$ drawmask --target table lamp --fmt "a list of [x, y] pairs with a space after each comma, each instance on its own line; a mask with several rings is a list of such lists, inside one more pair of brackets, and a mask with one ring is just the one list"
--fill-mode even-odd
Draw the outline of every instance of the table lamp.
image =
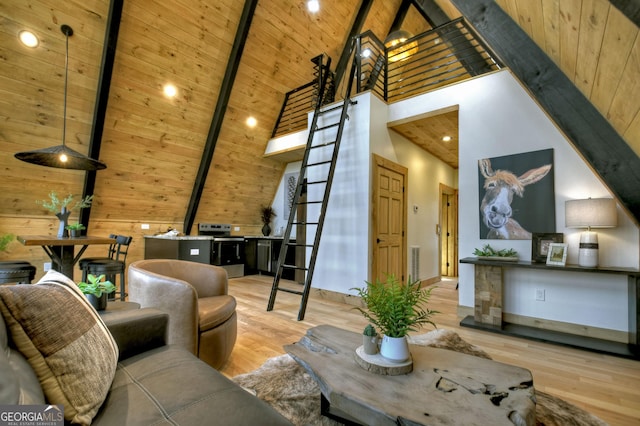
[[598, 263], [598, 240], [597, 233], [591, 230], [591, 228], [604, 228], [615, 227], [617, 224], [617, 213], [615, 200], [611, 198], [600, 198], [594, 199], [590, 198], [581, 200], [568, 200], [565, 204], [565, 227], [586, 228], [588, 229], [581, 234], [579, 248], [579, 256], [578, 265], [585, 267], [597, 267]]

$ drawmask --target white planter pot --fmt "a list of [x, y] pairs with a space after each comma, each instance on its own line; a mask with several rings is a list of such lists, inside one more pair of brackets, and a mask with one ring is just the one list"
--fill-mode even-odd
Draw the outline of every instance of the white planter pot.
[[406, 337], [395, 338], [384, 335], [382, 341], [380, 349], [380, 354], [386, 359], [392, 362], [400, 363], [409, 360], [410, 356], [408, 343]]

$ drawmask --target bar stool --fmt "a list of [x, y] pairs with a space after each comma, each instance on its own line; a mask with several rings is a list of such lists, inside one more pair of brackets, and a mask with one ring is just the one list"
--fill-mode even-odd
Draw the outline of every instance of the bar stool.
[[36, 267], [25, 261], [4, 261], [0, 263], [0, 284], [15, 283], [19, 283], [30, 284], [35, 277]]
[[120, 286], [119, 297], [121, 301], [124, 301], [127, 295], [125, 291], [125, 283], [126, 261], [129, 246], [132, 240], [132, 236], [112, 235], [110, 237], [115, 238], [116, 242], [109, 247], [108, 257], [96, 258], [84, 258], [79, 260], [79, 266], [82, 271], [82, 281], [87, 282], [88, 273], [97, 276], [104, 274], [108, 280], [115, 284], [115, 279], [116, 275], [120, 274]]

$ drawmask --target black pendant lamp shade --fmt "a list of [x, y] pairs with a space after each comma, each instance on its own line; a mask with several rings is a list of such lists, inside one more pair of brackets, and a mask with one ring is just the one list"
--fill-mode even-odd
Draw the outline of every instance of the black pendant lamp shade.
[[91, 171], [101, 170], [107, 168], [106, 164], [98, 160], [96, 160], [70, 148], [65, 145], [66, 129], [67, 78], [68, 76], [68, 41], [73, 32], [72, 28], [67, 25], [61, 25], [61, 31], [66, 37], [65, 77], [64, 88], [64, 108], [63, 121], [62, 144], [42, 149], [17, 153], [14, 155], [17, 159], [34, 164], [39, 165], [58, 168], [73, 169]]

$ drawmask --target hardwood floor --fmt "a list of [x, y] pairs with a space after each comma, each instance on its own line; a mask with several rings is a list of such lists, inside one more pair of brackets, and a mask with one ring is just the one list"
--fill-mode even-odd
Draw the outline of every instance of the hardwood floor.
[[[526, 368], [532, 372], [535, 388], [564, 399], [586, 410], [612, 425], [640, 425], [640, 362], [596, 353], [506, 336], [460, 327], [457, 312], [458, 295], [453, 280], [442, 280], [433, 291], [429, 306], [441, 312], [433, 318], [438, 327], [455, 330], [462, 338], [488, 352], [494, 360]], [[365, 318], [350, 305], [312, 296], [309, 300], [304, 321], [296, 321], [300, 297], [279, 291], [273, 312], [267, 312], [266, 307], [273, 277], [257, 275], [231, 279], [229, 292], [237, 298], [238, 324], [238, 339], [230, 359], [221, 371], [230, 377], [257, 369], [266, 359], [285, 353], [281, 346], [298, 341], [310, 327], [322, 324], [329, 324], [354, 331], [360, 332], [366, 324]], [[420, 332], [428, 332], [431, 328], [425, 328]]]

